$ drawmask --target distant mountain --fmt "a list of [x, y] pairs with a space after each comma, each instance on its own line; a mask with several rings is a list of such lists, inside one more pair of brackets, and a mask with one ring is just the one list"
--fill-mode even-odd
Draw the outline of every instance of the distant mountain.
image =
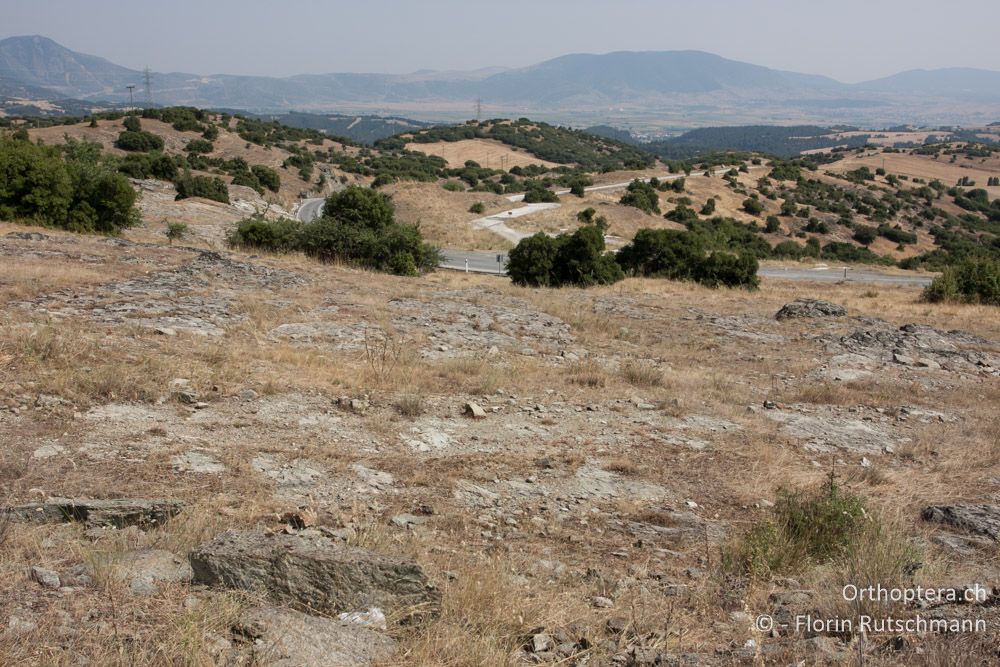
[[[624, 115], [672, 114], [701, 125], [762, 120], [770, 123], [809, 120], [837, 123], [947, 122], [994, 121], [1000, 111], [1000, 72], [973, 69], [917, 70], [859, 84], [844, 84], [826, 77], [775, 70], [698, 51], [665, 51], [567, 55], [524, 68], [507, 70], [495, 68], [466, 72], [417, 71], [406, 75], [332, 73], [281, 78], [174, 73], [153, 75], [153, 98], [158, 104], [185, 104], [211, 108], [226, 107], [263, 112], [279, 112], [294, 109], [310, 112], [356, 112], [413, 115], [413, 109], [427, 117], [441, 117], [441, 110], [468, 117], [474, 99], [482, 98], [490, 110], [509, 115], [533, 115], [602, 122], [610, 108]], [[96, 57], [76, 53], [43, 36], [11, 37], [0, 41], [0, 90], [43, 90], [51, 98], [119, 101], [128, 100], [127, 85], [139, 85], [137, 101], [142, 99], [143, 74]]]

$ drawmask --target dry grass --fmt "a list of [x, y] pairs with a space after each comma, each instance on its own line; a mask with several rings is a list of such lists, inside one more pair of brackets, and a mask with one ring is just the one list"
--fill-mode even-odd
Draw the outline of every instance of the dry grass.
[[488, 139], [468, 139], [454, 142], [420, 143], [410, 143], [405, 147], [409, 150], [418, 151], [426, 154], [443, 157], [452, 168], [461, 167], [469, 160], [479, 163], [482, 167], [508, 170], [515, 166], [540, 165], [553, 168], [561, 165], [540, 159], [524, 151], [521, 151], [502, 142]]

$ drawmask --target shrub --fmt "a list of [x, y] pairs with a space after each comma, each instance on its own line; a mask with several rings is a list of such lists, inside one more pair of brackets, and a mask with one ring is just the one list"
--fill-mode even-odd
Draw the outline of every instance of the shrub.
[[228, 240], [231, 246], [254, 249], [267, 250], [274, 252], [287, 252], [299, 249], [301, 245], [301, 239], [304, 223], [296, 220], [284, 219], [269, 222], [259, 215], [241, 220], [229, 235]]
[[619, 201], [620, 204], [637, 208], [649, 214], [655, 213], [660, 214], [658, 194], [654, 186], [639, 179], [635, 179], [629, 185], [626, 192]]
[[180, 222], [169, 222], [165, 232], [169, 244], [172, 245], [173, 241], [181, 239], [185, 236], [188, 230], [187, 224]]
[[219, 177], [193, 176], [188, 174], [178, 179], [175, 185], [177, 192], [176, 200], [194, 197], [200, 197], [228, 204], [230, 200], [226, 184]]
[[127, 115], [123, 121], [123, 128], [127, 131], [138, 132], [142, 131], [141, 122], [138, 116], [132, 115]]
[[709, 198], [703, 206], [700, 211], [700, 215], [706, 216], [710, 216], [715, 212], [716, 206], [716, 201], [714, 197], [713, 198]]
[[187, 143], [184, 151], [195, 154], [206, 154], [211, 153], [214, 149], [213, 144], [209, 141], [202, 139], [193, 139]]
[[523, 201], [526, 203], [557, 203], [559, 199], [555, 192], [547, 188], [539, 182], [535, 181], [525, 181], [525, 193]]
[[509, 253], [507, 269], [514, 284], [533, 287], [573, 285], [583, 287], [599, 284], [610, 284], [621, 280], [625, 275], [615, 262], [613, 256], [605, 252], [604, 226], [595, 224], [586, 224], [571, 234], [562, 234], [554, 238], [541, 233], [521, 240]]
[[448, 191], [455, 192], [461, 192], [465, 191], [465, 187], [462, 183], [455, 181], [448, 181], [442, 184], [442, 188]]
[[678, 204], [675, 208], [664, 215], [665, 219], [681, 223], [685, 223], [699, 219], [698, 218], [698, 214], [691, 208], [683, 204]]
[[878, 238], [878, 230], [873, 227], [862, 225], [856, 225], [852, 239], [865, 246], [871, 245]]
[[476, 202], [470, 206], [469, 211], [471, 213], [479, 215], [483, 214], [485, 211], [485, 204], [482, 202]]
[[270, 167], [263, 165], [252, 165], [251, 172], [262, 186], [273, 192], [278, 192], [280, 188], [280, 176], [277, 171]]
[[744, 211], [751, 215], [758, 216], [764, 211], [764, 206], [757, 197], [753, 197], [745, 199], [742, 205]]
[[29, 220], [37, 224], [65, 228], [73, 231], [115, 234], [137, 222], [138, 214], [134, 208], [137, 195], [123, 175], [111, 171], [100, 164], [85, 162], [64, 162], [56, 149], [0, 136], [0, 218]]
[[141, 152], [158, 151], [164, 149], [164, 140], [157, 135], [144, 131], [131, 131], [127, 130], [120, 133], [114, 145], [119, 149], [131, 152]]
[[831, 476], [830, 480], [818, 489], [810, 490], [779, 489], [777, 500], [767, 519], [751, 527], [734, 543], [724, 550], [723, 559], [726, 566], [756, 579], [765, 579], [775, 575], [799, 572], [808, 566], [829, 563], [846, 557], [856, 548], [862, 535], [869, 527], [871, 516], [862, 497], [844, 492]]
[[776, 216], [772, 215], [767, 217], [766, 224], [764, 229], [765, 233], [777, 233], [780, 229], [780, 219]]
[[689, 231], [641, 229], [635, 236], [632, 242], [621, 249], [617, 255], [617, 261], [626, 272], [636, 275], [698, 282], [712, 288], [717, 286], [756, 288], [759, 284], [757, 259], [749, 253], [714, 252], [706, 256], [706, 246], [701, 236]]
[[989, 259], [969, 259], [953, 267], [946, 267], [940, 276], [936, 278], [924, 291], [923, 298], [928, 302], [961, 301], [994, 305], [1000, 305], [1000, 262]]

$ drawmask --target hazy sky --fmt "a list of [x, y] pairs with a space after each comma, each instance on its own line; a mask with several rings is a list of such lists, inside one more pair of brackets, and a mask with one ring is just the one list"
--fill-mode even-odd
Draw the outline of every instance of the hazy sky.
[[828, 75], [848, 83], [875, 78], [908, 69], [965, 66], [1000, 70], [1000, 0], [721, 0], [421, 0], [267, 0], [168, 0], [164, 2], [101, 0], [0, 0], [0, 36], [43, 34], [74, 50], [97, 55], [134, 69], [150, 66], [154, 71], [275, 75], [333, 72], [408, 72], [420, 69], [472, 69], [490, 66], [520, 67], [568, 53], [625, 50], [697, 49], [774, 68]]

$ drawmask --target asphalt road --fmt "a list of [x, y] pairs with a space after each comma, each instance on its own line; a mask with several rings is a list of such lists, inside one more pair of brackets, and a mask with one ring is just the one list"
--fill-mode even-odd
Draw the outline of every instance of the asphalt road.
[[[813, 268], [788, 268], [766, 267], [760, 269], [758, 275], [768, 279], [807, 282], [834, 283], [844, 281], [866, 284], [901, 285], [925, 286], [933, 280], [932, 276], [887, 274], [871, 270], [856, 270], [821, 266]], [[439, 267], [443, 269], [505, 276], [506, 253], [494, 251], [470, 251], [454, 249], [443, 249], [444, 260]], [[532, 212], [532, 204], [527, 206], [473, 221], [478, 229], [488, 229], [514, 241], [513, 235], [523, 236], [503, 225], [503, 220], [524, 215], [516, 211]], [[321, 215], [324, 198], [311, 198], [303, 200], [296, 214], [298, 219], [304, 222], [310, 222]], [[621, 189], [629, 184], [625, 183], [587, 188], [592, 190]], [[516, 201], [516, 195], [508, 199]], [[498, 263], [498, 254], [503, 257]], [[504, 234], [506, 230], [513, 234]]]

